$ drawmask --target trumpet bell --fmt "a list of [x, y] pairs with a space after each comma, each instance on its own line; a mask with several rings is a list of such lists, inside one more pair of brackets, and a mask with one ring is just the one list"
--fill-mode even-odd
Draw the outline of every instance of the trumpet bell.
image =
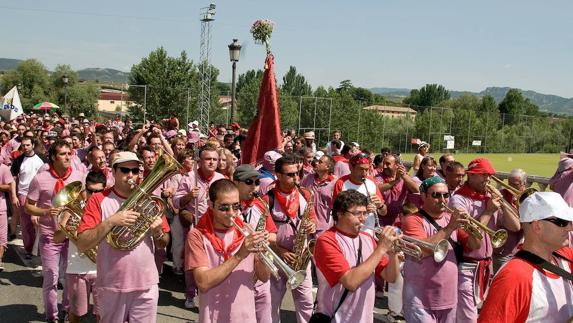
[[498, 230], [491, 236], [492, 247], [493, 246], [494, 248], [498, 248], [504, 245], [508, 237], [508, 233], [506, 230], [502, 229]]
[[296, 289], [304, 280], [306, 276], [305, 272], [301, 270], [294, 272], [288, 277], [287, 282], [290, 288], [292, 289]]
[[442, 262], [446, 257], [448, 253], [449, 245], [448, 241], [444, 239], [444, 240], [439, 241], [436, 245], [433, 251], [434, 251], [433, 256], [435, 262], [438, 263]]

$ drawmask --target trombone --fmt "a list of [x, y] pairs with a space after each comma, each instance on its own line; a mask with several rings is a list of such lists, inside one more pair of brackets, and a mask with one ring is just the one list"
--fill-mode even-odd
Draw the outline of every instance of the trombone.
[[[469, 220], [470, 223], [462, 225], [463, 229], [477, 239], [482, 240], [483, 238], [482, 230], [490, 236], [492, 245], [494, 248], [498, 248], [504, 245], [507, 239], [508, 235], [507, 231], [504, 229], [500, 229], [496, 231], [491, 229], [467, 213], [465, 212], [458, 213], [465, 219]], [[447, 212], [453, 214], [455, 211], [450, 208], [444, 203], [441, 204]]]
[[[259, 253], [259, 257], [263, 263], [267, 266], [275, 278], [279, 278], [279, 267], [284, 272], [287, 277], [287, 283], [291, 289], [294, 289], [302, 283], [306, 276], [306, 272], [302, 270], [296, 271], [292, 269], [272, 250], [268, 244], [264, 243], [262, 245], [266, 250]], [[256, 231], [246, 222], [243, 227], [239, 226], [235, 221], [236, 215], [231, 216], [231, 222], [234, 227], [241, 232], [241, 233], [245, 238]]]
[[[491, 176], [491, 179], [495, 181], [499, 185], [505, 188], [509, 193], [515, 197], [517, 201], [517, 205], [519, 206], [523, 200], [534, 193], [536, 193], [537, 189], [531, 187], [527, 188], [522, 192], [511, 186], [507, 184], [502, 180], [495, 176]], [[510, 203], [505, 200], [502, 195], [500, 191], [492, 185], [488, 183], [487, 185], [487, 189], [490, 194], [497, 196], [502, 204], [509, 212], [512, 215], [519, 219], [519, 214], [518, 210]]]
[[[438, 263], [443, 261], [447, 255], [449, 244], [447, 240], [443, 239], [434, 244], [407, 236], [404, 235], [393, 243], [392, 250], [394, 252], [400, 251], [419, 260], [423, 258], [423, 253], [422, 248], [427, 249], [432, 251], [434, 261]], [[381, 233], [383, 228], [382, 226], [374, 226], [362, 225], [361, 230], [371, 230], [377, 234]], [[396, 228], [398, 235], [401, 231]]]

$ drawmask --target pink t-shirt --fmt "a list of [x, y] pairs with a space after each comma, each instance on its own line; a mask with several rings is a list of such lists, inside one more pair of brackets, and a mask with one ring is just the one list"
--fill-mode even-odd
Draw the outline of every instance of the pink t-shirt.
[[[147, 290], [160, 281], [154, 259], [154, 245], [150, 230], [141, 243], [132, 250], [128, 251], [115, 249], [109, 245], [105, 238], [99, 242], [96, 264], [98, 273], [96, 282], [96, 286], [110, 291], [125, 292]], [[118, 195], [112, 188], [99, 193], [94, 194], [87, 202], [78, 231], [78, 235], [94, 228], [117, 212], [126, 198]], [[165, 216], [163, 216], [163, 232], [170, 232]]]
[[[46, 209], [51, 208], [51, 201], [54, 195], [54, 189], [57, 179], [50, 174], [48, 164], [45, 164], [38, 172], [30, 184], [27, 199], [35, 201], [37, 207]], [[40, 232], [44, 235], [53, 235], [58, 228], [56, 217], [50, 216], [40, 216]], [[69, 184], [75, 181], [80, 181], [83, 185], [85, 182], [85, 174], [74, 170], [72, 170], [70, 176], [64, 181], [65, 185]]]
[[[14, 178], [11, 174], [10, 169], [9, 167], [3, 164], [0, 164], [0, 184], [6, 185], [11, 183], [14, 182]], [[0, 212], [4, 212], [7, 211], [7, 207], [6, 198], [4, 192], [0, 192]]]
[[[205, 293], [199, 293], [199, 322], [235, 322], [239, 323], [250, 322], [256, 322], [255, 300], [254, 289], [255, 281], [254, 276], [254, 254], [250, 253], [248, 257], [242, 260], [233, 270], [225, 280]], [[185, 255], [185, 270], [191, 270], [201, 267], [214, 268], [224, 263], [224, 256], [216, 251], [209, 240], [197, 229], [192, 229], [187, 236]], [[222, 232], [214, 231], [227, 247], [234, 239], [234, 229]], [[230, 254], [236, 254], [243, 244], [239, 244]]]
[[[314, 259], [317, 267], [318, 288], [317, 297], [317, 311], [324, 314], [331, 316], [339, 302], [345, 289], [339, 281], [342, 276], [356, 266], [360, 239], [362, 242], [361, 263], [370, 257], [376, 246], [374, 238], [366, 232], [362, 232], [357, 236], [353, 237], [345, 234], [332, 227], [321, 235], [317, 240]], [[373, 313], [375, 297], [374, 275], [379, 275], [390, 261], [385, 255], [374, 271], [354, 292], [349, 292], [346, 298], [336, 313], [333, 322], [373, 322]]]
[[[192, 171], [182, 177], [176, 192], [173, 198], [174, 207], [181, 210], [186, 210], [196, 215], [198, 220], [208, 209], [208, 191], [211, 184], [217, 180], [226, 178], [222, 174], [215, 172], [211, 178], [207, 179]], [[192, 190], [196, 186], [200, 188], [199, 196], [197, 198], [197, 203], [193, 199], [185, 206], [180, 205], [180, 200]], [[197, 210], [195, 210], [196, 203], [197, 205]]]
[[[386, 203], [388, 212], [385, 216], [381, 218], [381, 225], [393, 225], [398, 217], [402, 212], [402, 207], [408, 196], [410, 192], [408, 188], [405, 184], [404, 180], [401, 179], [391, 188], [383, 192], [382, 193], [385, 203]], [[389, 183], [390, 178], [386, 177], [383, 172], [380, 172], [374, 179], [377, 184], [384, 183]]]
[[330, 213], [333, 202], [333, 192], [336, 179], [333, 175], [329, 175], [325, 180], [321, 181], [317, 180], [316, 174], [309, 174], [301, 181], [301, 186], [308, 188], [314, 192], [314, 202], [313, 206], [317, 217], [317, 223], [316, 230], [318, 235], [328, 229], [334, 224]]

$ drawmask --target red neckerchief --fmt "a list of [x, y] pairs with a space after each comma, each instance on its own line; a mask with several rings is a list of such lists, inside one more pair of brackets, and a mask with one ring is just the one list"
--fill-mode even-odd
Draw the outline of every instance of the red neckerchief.
[[[393, 181], [397, 181], [395, 182], [398, 183], [398, 178], [394, 177], [394, 179], [391, 179], [391, 177], [384, 174], [382, 170], [381, 172], [378, 173], [382, 175], [381, 176], [383, 180], [384, 183], [388, 184]], [[402, 189], [396, 185], [393, 185], [392, 187], [392, 191], [394, 192], [398, 192]]]
[[65, 185], [65, 180], [70, 176], [72, 172], [72, 168], [70, 167], [69, 166], [64, 175], [60, 177], [55, 170], [54, 166], [50, 162], [49, 167], [49, 171], [52, 176], [57, 179], [57, 180], [54, 186], [54, 194], [58, 193]]
[[335, 177], [332, 175], [331, 174], [326, 176], [323, 180], [320, 180], [317, 173], [315, 173], [314, 176], [314, 180], [315, 184], [320, 185], [324, 183], [327, 183], [333, 181]]
[[335, 162], [339, 162], [340, 160], [340, 162], [349, 163], [349, 160], [343, 156], [341, 155], [337, 155], [332, 157]]
[[251, 199], [245, 201], [241, 201], [241, 205], [243, 206], [243, 209], [249, 208], [253, 206], [255, 204], [256, 200], [255, 198], [251, 198]]
[[489, 200], [489, 196], [487, 194], [483, 193], [479, 193], [470, 188], [468, 184], [466, 183], [455, 192], [455, 194], [458, 194], [469, 198], [475, 200], [486, 202]]
[[215, 174], [215, 172], [208, 177], [205, 176], [202, 171], [201, 168], [198, 168], [197, 172], [201, 180], [207, 183], [210, 183], [213, 178]]
[[290, 195], [294, 194], [293, 198], [289, 199], [281, 194], [283, 192], [277, 188], [273, 188], [273, 191], [275, 199], [278, 203], [285, 214], [293, 220], [297, 215], [300, 203], [299, 200], [299, 194], [298, 190], [294, 189], [290, 192], [284, 192]]
[[[198, 223], [196, 227], [211, 243], [216, 252], [223, 255], [225, 260], [231, 257], [231, 252], [239, 246], [243, 240], [243, 236], [238, 229], [233, 226], [229, 230], [233, 230], [233, 240], [226, 248], [224, 241], [215, 234], [215, 230], [213, 226], [213, 215], [210, 207], [205, 214], [201, 218]], [[239, 217], [235, 217], [235, 221], [239, 226], [244, 227], [243, 221]]]

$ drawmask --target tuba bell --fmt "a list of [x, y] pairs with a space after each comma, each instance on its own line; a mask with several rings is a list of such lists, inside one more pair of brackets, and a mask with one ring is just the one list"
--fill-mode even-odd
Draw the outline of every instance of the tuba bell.
[[[54, 195], [50, 204], [54, 207], [64, 207], [58, 214], [56, 217], [60, 228], [71, 241], [75, 244], [77, 244], [77, 231], [82, 218], [84, 205], [81, 194], [82, 188], [82, 183], [78, 180], [67, 185]], [[95, 263], [97, 255], [97, 246], [84, 252], [83, 254]], [[66, 213], [70, 215], [68, 219], [63, 225], [61, 220]]]
[[136, 188], [129, 197], [123, 203], [118, 211], [133, 210], [141, 214], [133, 225], [129, 226], [114, 226], [106, 236], [106, 240], [113, 248], [121, 250], [133, 250], [143, 240], [151, 225], [156, 219], [161, 217], [167, 206], [165, 201], [159, 197], [151, 195], [154, 190], [165, 181], [178, 172], [182, 167], [176, 159], [168, 153], [164, 152], [159, 157], [155, 165], [149, 174], [139, 186], [133, 180], [130, 184]]

